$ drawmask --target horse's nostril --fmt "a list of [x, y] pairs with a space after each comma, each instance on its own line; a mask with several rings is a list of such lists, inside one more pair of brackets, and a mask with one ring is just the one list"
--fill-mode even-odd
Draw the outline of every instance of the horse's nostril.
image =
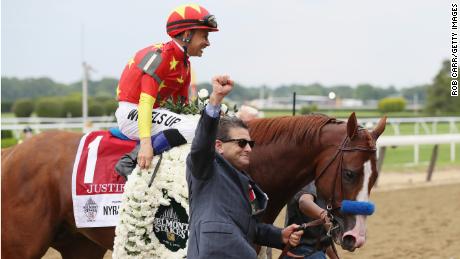
[[347, 250], [350, 251], [354, 251], [355, 247], [356, 239], [354, 236], [350, 235], [347, 235], [343, 237], [342, 243], [342, 247]]

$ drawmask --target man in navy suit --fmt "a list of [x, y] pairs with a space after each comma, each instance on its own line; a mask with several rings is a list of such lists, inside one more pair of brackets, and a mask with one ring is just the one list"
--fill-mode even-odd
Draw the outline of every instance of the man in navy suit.
[[190, 209], [190, 231], [187, 258], [191, 259], [200, 258], [218, 258], [253, 259], [258, 258], [254, 249], [255, 244], [273, 247], [281, 249], [288, 243], [293, 247], [298, 244], [303, 231], [294, 231], [299, 226], [294, 224], [282, 229], [259, 222], [259, 216], [266, 208], [268, 197], [244, 170], [249, 166], [249, 154], [254, 143], [251, 139], [246, 125], [239, 119], [235, 117], [226, 117], [220, 118], [220, 105], [224, 97], [232, 90], [233, 84], [228, 76], [217, 76], [212, 79], [213, 90], [208, 104], [203, 112], [197, 127], [190, 154], [187, 158], [187, 180], [189, 189]]

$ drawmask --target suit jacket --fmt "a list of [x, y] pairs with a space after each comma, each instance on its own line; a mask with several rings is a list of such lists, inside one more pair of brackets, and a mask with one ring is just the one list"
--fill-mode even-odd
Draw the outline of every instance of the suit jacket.
[[259, 214], [254, 216], [249, 199], [249, 187], [251, 183], [260, 209], [264, 212], [268, 199], [266, 195], [252, 180], [249, 176], [235, 168], [220, 155], [215, 152], [215, 142], [219, 118], [213, 118], [203, 112], [197, 127], [195, 137], [192, 143], [191, 151], [187, 158], [187, 179], [189, 190], [190, 214], [189, 226], [190, 230], [187, 257], [188, 259], [201, 258], [209, 258], [224, 259], [228, 258], [247, 259], [258, 258], [254, 248], [254, 244], [280, 248], [284, 246], [281, 239], [281, 229], [259, 222]]

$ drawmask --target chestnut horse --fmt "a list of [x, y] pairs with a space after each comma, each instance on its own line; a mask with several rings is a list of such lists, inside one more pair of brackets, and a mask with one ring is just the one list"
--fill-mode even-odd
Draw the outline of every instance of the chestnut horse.
[[[354, 112], [346, 123], [321, 115], [286, 117], [256, 120], [250, 123], [250, 134], [257, 144], [251, 155], [251, 167], [249, 172], [265, 191], [270, 199], [264, 221], [271, 224], [286, 202], [302, 187], [314, 179], [319, 190], [325, 197], [330, 199], [332, 208], [338, 208], [342, 199], [366, 201], [378, 175], [376, 168], [375, 142], [386, 126], [383, 118], [371, 133], [358, 127]], [[71, 191], [72, 167], [81, 135], [77, 133], [57, 131], [49, 131], [38, 135], [12, 148], [2, 151], [2, 257], [11, 259], [18, 258], [39, 258], [45, 254], [49, 247], [53, 247], [60, 252], [63, 258], [102, 258], [107, 249], [113, 249], [114, 227], [92, 228], [75, 228]], [[341, 215], [339, 210], [332, 210], [340, 225], [340, 230], [334, 232], [334, 239], [342, 244], [343, 248], [351, 251], [363, 244], [365, 228], [364, 216]]]

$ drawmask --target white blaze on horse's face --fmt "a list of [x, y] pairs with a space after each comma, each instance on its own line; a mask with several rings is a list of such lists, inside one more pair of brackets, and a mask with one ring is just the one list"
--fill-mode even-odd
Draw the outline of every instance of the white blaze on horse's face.
[[[364, 245], [366, 238], [366, 220], [367, 216], [361, 215], [355, 215], [355, 224], [353, 228], [342, 235], [345, 236], [353, 236], [356, 241], [354, 245], [356, 249]], [[363, 184], [356, 198], [357, 201], [367, 202], [369, 199], [369, 184], [372, 173], [370, 160], [367, 160], [364, 164], [364, 175]]]
[[366, 202], [369, 200], [369, 184], [372, 173], [371, 166], [371, 162], [372, 161], [368, 160], [364, 163], [364, 175], [363, 184], [356, 198], [357, 201], [361, 201]]

